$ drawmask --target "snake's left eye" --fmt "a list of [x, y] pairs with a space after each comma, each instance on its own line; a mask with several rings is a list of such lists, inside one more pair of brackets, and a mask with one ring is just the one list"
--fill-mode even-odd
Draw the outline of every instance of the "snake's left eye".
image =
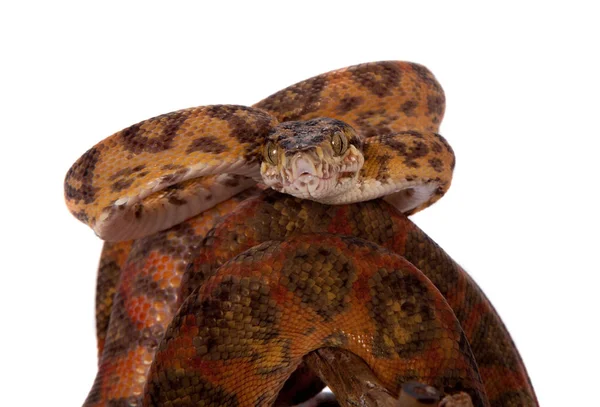
[[275, 144], [273, 142], [269, 141], [266, 145], [263, 154], [264, 157], [267, 162], [272, 165], [277, 165], [277, 148]]
[[334, 152], [336, 155], [340, 155], [344, 153], [347, 149], [348, 147], [348, 141], [346, 137], [343, 133], [339, 132], [338, 132], [333, 135], [333, 136], [331, 140], [332, 147]]

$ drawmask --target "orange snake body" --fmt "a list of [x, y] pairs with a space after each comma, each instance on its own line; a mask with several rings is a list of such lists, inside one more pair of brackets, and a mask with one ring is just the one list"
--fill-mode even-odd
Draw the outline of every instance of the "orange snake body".
[[[444, 94], [432, 74], [420, 65], [401, 62], [378, 62], [335, 71], [298, 83], [249, 108], [238, 106], [208, 106], [171, 113], [139, 123], [104, 140], [84, 154], [66, 175], [65, 196], [70, 210], [106, 240], [99, 268], [96, 311], [100, 360], [98, 375], [84, 405], [246, 406], [299, 403], [314, 395], [316, 379], [302, 367], [302, 356], [321, 347], [342, 347], [362, 357], [391, 392], [397, 393], [404, 382], [415, 379], [448, 392], [466, 391], [477, 406], [537, 406], [537, 401], [523, 363], [503, 323], [483, 293], [461, 267], [406, 217], [438, 200], [449, 187], [455, 159], [451, 147], [437, 132], [444, 110]], [[346, 195], [319, 197], [309, 190], [308, 200], [253, 187], [260, 174], [281, 177], [272, 188], [284, 188], [286, 182], [303, 187], [317, 179], [328, 180], [335, 176], [350, 189]], [[363, 167], [356, 171], [326, 160], [346, 160]], [[342, 119], [342, 124], [317, 118]], [[279, 394], [284, 385], [294, 390]]]

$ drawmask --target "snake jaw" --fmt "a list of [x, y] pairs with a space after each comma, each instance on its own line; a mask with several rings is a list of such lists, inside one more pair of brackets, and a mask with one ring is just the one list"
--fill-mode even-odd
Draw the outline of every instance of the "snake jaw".
[[345, 193], [357, 185], [360, 171], [364, 163], [362, 148], [363, 142], [354, 129], [344, 122], [329, 118], [318, 118], [304, 121], [282, 123], [271, 132], [263, 148], [263, 159], [260, 170], [262, 179], [265, 185], [283, 193], [287, 193], [296, 197], [321, 202]]
[[361, 152], [352, 145], [347, 152], [339, 158], [326, 149], [318, 148], [307, 151], [297, 152], [291, 156], [282, 156], [277, 166], [270, 165], [264, 161], [261, 166], [261, 172], [264, 184], [280, 192], [289, 194], [304, 199], [319, 200], [341, 194], [356, 186], [360, 169], [365, 161]]

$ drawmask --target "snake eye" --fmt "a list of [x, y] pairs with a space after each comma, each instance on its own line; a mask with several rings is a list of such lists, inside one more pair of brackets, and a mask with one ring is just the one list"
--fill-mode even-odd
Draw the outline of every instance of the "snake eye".
[[336, 155], [340, 155], [344, 153], [347, 149], [348, 147], [348, 141], [346, 137], [343, 133], [339, 132], [338, 132], [333, 135], [333, 136], [331, 140], [332, 147], [334, 152]]
[[272, 142], [268, 141], [265, 147], [263, 154], [265, 159], [269, 164], [273, 165], [277, 165], [277, 149], [276, 145]]

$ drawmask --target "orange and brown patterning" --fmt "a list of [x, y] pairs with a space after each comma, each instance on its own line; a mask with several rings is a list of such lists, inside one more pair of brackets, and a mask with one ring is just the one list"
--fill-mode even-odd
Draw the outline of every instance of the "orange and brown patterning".
[[[323, 74], [280, 91], [251, 107], [228, 105], [204, 106], [177, 111], [147, 120], [125, 129], [102, 141], [85, 153], [70, 169], [65, 179], [65, 195], [68, 207], [77, 218], [90, 225], [101, 238], [111, 241], [138, 238], [172, 226], [263, 180], [266, 184], [283, 192], [329, 204], [351, 203], [384, 196], [405, 213], [413, 213], [430, 205], [441, 197], [450, 186], [455, 157], [448, 143], [437, 132], [444, 110], [444, 93], [428, 69], [416, 64], [390, 61], [359, 65]], [[336, 156], [345, 156], [350, 152], [356, 165], [347, 168], [335, 160]], [[343, 124], [343, 131], [332, 129], [327, 121], [310, 121], [319, 118], [337, 119]], [[290, 131], [304, 140], [301, 144], [288, 142]], [[267, 140], [273, 144], [273, 154], [266, 154]], [[341, 137], [341, 149], [331, 147]], [[288, 185], [300, 186], [299, 194]]]
[[98, 275], [97, 312], [99, 371], [85, 406], [257, 406], [297, 404], [314, 396], [324, 385], [301, 364], [304, 354], [321, 347], [341, 347], [360, 356], [392, 393], [397, 394], [403, 382], [417, 380], [446, 392], [467, 391], [476, 406], [537, 406], [537, 400], [520, 357], [508, 333], [489, 301], [465, 271], [405, 216], [439, 200], [450, 184], [455, 159], [451, 147], [437, 132], [444, 110], [444, 93], [430, 71], [419, 65], [402, 62], [377, 62], [338, 70], [298, 83], [250, 107], [227, 105], [193, 108], [149, 119], [111, 136], [88, 151], [67, 174], [65, 193], [70, 210], [105, 239], [126, 241], [105, 243]]

